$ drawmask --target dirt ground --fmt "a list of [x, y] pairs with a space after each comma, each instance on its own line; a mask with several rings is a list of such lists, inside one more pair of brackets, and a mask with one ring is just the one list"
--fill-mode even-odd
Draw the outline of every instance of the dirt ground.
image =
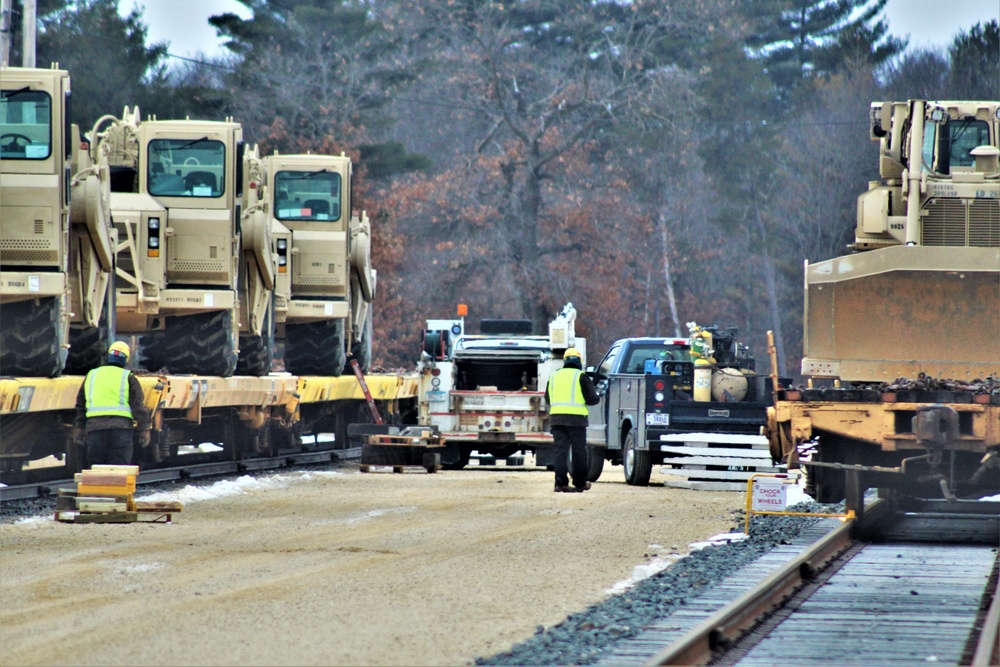
[[654, 558], [687, 553], [689, 544], [732, 529], [731, 511], [743, 505], [741, 493], [696, 491], [663, 487], [655, 469], [652, 487], [627, 487], [619, 467], [608, 468], [591, 491], [581, 494], [553, 493], [553, 474], [538, 468], [473, 468], [452, 472], [360, 473], [351, 468], [317, 474], [281, 487], [188, 503], [172, 524], [72, 525], [44, 519], [0, 526], [0, 665], [461, 665], [502, 650], [608, 596], [608, 590]]

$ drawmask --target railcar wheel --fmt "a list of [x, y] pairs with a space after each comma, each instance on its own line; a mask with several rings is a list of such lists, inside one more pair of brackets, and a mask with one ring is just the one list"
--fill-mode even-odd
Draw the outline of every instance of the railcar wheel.
[[630, 430], [626, 436], [623, 448], [623, 459], [626, 483], [635, 486], [647, 486], [651, 477], [652, 463], [649, 451], [637, 449], [634, 430]]

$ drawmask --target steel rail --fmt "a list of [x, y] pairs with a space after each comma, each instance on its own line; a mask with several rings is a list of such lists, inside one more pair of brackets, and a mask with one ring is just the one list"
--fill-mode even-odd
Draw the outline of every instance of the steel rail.
[[1000, 577], [997, 577], [993, 592], [993, 599], [986, 616], [978, 643], [971, 662], [971, 667], [986, 667], [992, 665], [1000, 665]]
[[788, 562], [757, 585], [692, 629], [681, 638], [652, 657], [646, 664], [651, 666], [670, 665], [704, 665], [710, 662], [716, 652], [727, 648], [803, 586], [807, 585], [812, 578], [853, 544], [853, 537], [862, 520], [865, 525], [876, 522], [892, 508], [885, 500], [878, 500], [865, 508], [864, 519], [849, 519], [818, 541], [800, 556]]
[[[335, 449], [307, 452], [297, 452], [271, 457], [247, 459], [239, 461], [210, 461], [166, 468], [156, 468], [141, 472], [136, 481], [138, 485], [180, 480], [218, 476], [230, 474], [244, 474], [251, 471], [272, 470], [300, 465], [308, 465], [357, 460], [361, 459], [361, 447], [343, 449]], [[59, 488], [74, 485], [74, 479], [54, 479], [40, 482], [0, 487], [0, 503], [54, 496]]]

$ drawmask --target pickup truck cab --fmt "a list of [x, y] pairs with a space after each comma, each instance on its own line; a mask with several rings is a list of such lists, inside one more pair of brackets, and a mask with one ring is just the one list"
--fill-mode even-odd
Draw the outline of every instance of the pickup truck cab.
[[715, 362], [712, 366], [712, 401], [694, 401], [695, 368], [689, 339], [652, 337], [621, 339], [613, 344], [598, 366], [587, 369], [601, 397], [598, 404], [589, 407], [588, 446], [590, 463], [589, 480], [597, 481], [606, 461], [623, 466], [626, 482], [631, 485], [648, 485], [653, 464], [663, 464], [666, 455], [661, 448], [660, 435], [687, 433], [759, 434], [766, 421], [766, 409], [771, 403], [770, 378], [755, 373], [753, 359], [746, 347], [735, 341], [736, 330], [710, 328], [715, 338]]

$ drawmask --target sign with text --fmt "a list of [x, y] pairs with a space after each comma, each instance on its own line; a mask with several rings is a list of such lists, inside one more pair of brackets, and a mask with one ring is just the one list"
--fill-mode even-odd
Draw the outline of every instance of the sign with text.
[[754, 478], [751, 506], [754, 512], [781, 512], [785, 510], [787, 501], [786, 486], [783, 480], [770, 478]]

